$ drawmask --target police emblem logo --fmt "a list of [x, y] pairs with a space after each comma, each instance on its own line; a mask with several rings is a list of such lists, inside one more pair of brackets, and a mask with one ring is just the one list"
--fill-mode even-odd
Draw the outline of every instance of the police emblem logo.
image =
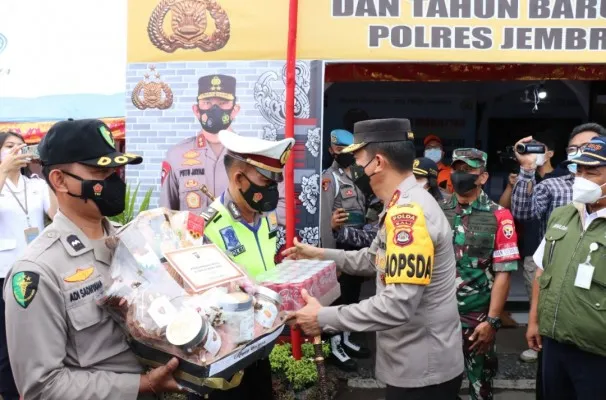
[[99, 126], [99, 131], [102, 136], [109, 146], [115, 149], [115, 142], [112, 134], [110, 130], [104, 125]]
[[98, 183], [93, 186], [93, 191], [95, 196], [101, 196], [102, 194], [103, 189], [103, 185], [100, 183]]
[[131, 101], [135, 107], [141, 110], [149, 109], [157, 109], [164, 110], [169, 108], [173, 105], [174, 96], [171, 87], [160, 79], [161, 75], [155, 71], [155, 66], [149, 66], [150, 73], [145, 73], [142, 80], [139, 81], [133, 90], [131, 97]]
[[15, 300], [23, 309], [27, 308], [33, 300], [37, 292], [39, 280], [39, 274], [28, 271], [24, 271], [14, 274], [12, 280], [12, 287]]
[[221, 89], [220, 84], [221, 86], [221, 80], [219, 76], [214, 76], [211, 80], [211, 86], [212, 84], [211, 90], [214, 91], [220, 91]]
[[224, 228], [219, 231], [224, 243], [226, 251], [230, 252], [234, 257], [235, 257], [241, 254], [245, 251], [245, 247], [241, 244], [237, 236], [233, 227], [229, 226]]
[[190, 179], [185, 182], [185, 187], [188, 188], [196, 188], [198, 186], [198, 182], [196, 180]]
[[418, 216], [412, 214], [406, 213], [400, 213], [392, 216], [391, 218], [394, 229], [394, 234], [393, 243], [398, 246], [402, 247], [406, 246], [410, 244], [414, 241], [413, 232], [413, 226]]
[[512, 224], [505, 224], [504, 226], [503, 224], [502, 230], [504, 235], [507, 239], [511, 239], [513, 236], [514, 232], [514, 228]]
[[196, 209], [201, 207], [201, 198], [199, 194], [194, 192], [189, 192], [186, 196], [186, 203], [189, 209]]
[[223, 114], [222, 119], [223, 124], [225, 124], [226, 125], [230, 123], [231, 119], [229, 115], [227, 114]]

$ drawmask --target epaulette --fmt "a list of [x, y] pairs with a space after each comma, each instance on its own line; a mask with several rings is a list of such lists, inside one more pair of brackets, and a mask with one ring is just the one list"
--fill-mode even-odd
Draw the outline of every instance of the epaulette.
[[211, 223], [218, 219], [217, 217], [218, 213], [219, 212], [212, 207], [210, 206], [200, 214], [204, 219], [206, 223], [207, 224]]

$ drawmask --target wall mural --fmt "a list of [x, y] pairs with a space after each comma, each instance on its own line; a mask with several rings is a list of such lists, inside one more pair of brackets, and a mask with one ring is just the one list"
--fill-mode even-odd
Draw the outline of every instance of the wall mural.
[[[285, 113], [285, 63], [276, 61], [248, 61], [244, 62], [176, 62], [148, 64], [144, 63], [129, 64], [127, 71], [126, 145], [129, 151], [142, 154], [146, 161], [141, 166], [128, 166], [127, 177], [141, 182], [140, 196], [151, 188], [154, 194], [152, 206], [171, 204], [171, 208], [202, 210], [211, 202], [202, 192], [218, 196], [226, 189], [227, 181], [222, 164], [209, 150], [209, 141], [214, 140], [219, 129], [229, 129], [243, 136], [257, 136], [269, 140], [284, 139]], [[296, 230], [303, 241], [314, 244], [318, 241], [319, 188], [321, 132], [320, 124], [323, 79], [321, 62], [300, 62], [296, 63], [295, 118], [295, 145], [291, 154], [295, 164]], [[285, 244], [285, 229], [280, 227], [278, 241], [279, 248]], [[173, 24], [173, 30], [183, 29]]]

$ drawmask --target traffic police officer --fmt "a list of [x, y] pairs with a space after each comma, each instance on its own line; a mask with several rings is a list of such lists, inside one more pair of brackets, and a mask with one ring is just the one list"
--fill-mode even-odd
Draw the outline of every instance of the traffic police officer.
[[528, 345], [538, 351], [542, 346], [543, 366], [543, 397], [547, 399], [593, 399], [602, 398], [606, 392], [606, 381], [603, 374], [606, 369], [606, 343], [603, 336], [606, 331], [606, 272], [604, 261], [606, 257], [606, 200], [604, 192], [606, 185], [606, 136], [598, 136], [587, 144], [579, 157], [569, 161], [578, 167], [573, 186], [573, 203], [555, 209], [549, 219], [545, 236], [533, 258], [538, 267], [533, 285], [533, 295], [527, 335]]
[[[321, 209], [321, 245], [325, 248], [335, 248], [347, 250], [358, 250], [365, 247], [364, 239], [372, 229], [366, 232], [363, 228], [366, 223], [366, 199], [364, 194], [356, 185], [352, 177], [351, 167], [355, 160], [352, 153], [343, 153], [342, 150], [353, 143], [353, 135], [348, 131], [341, 129], [331, 131], [331, 140], [329, 151], [334, 159], [333, 164], [322, 174]], [[334, 335], [330, 338], [331, 350], [331, 361], [340, 368], [346, 370], [357, 370], [357, 363], [349, 356], [369, 357], [369, 350], [360, 346], [352, 341], [348, 331], [342, 334]], [[334, 304], [350, 304], [358, 302], [363, 281], [363, 277], [342, 273], [339, 278], [341, 289], [341, 296]]]
[[124, 210], [126, 186], [117, 173], [115, 168], [143, 162], [140, 156], [117, 152], [109, 127], [99, 120], [70, 120], [56, 123], [42, 140], [39, 147], [44, 176], [57, 197], [59, 209], [52, 223], [34, 240], [20, 260], [14, 264], [5, 283], [4, 298], [6, 305], [7, 334], [9, 353], [16, 383], [22, 396], [28, 400], [47, 399], [75, 400], [90, 399], [137, 399], [146, 393], [150, 394], [180, 390], [172, 375], [178, 364], [177, 358], [143, 376], [142, 369], [131, 351], [119, 326], [105, 311], [96, 305], [95, 299], [111, 281], [109, 266], [112, 254], [103, 239], [115, 231], [105, 216], [117, 215]]
[[[278, 183], [283, 181], [283, 168], [287, 161], [295, 141], [291, 138], [275, 141], [269, 141], [251, 137], [243, 137], [229, 131], [220, 131], [218, 137], [226, 149], [225, 166], [229, 179], [228, 189], [219, 197], [201, 214], [207, 222], [205, 228], [205, 237], [226, 252], [231, 259], [243, 267], [253, 279], [261, 273], [275, 267], [277, 232], [277, 218], [275, 210], [278, 204]], [[245, 369], [243, 380], [238, 387], [228, 391], [215, 391], [210, 394], [209, 399], [265, 400], [272, 399], [271, 367], [268, 359], [260, 361]], [[193, 400], [199, 397], [191, 396]]]
[[463, 352], [471, 399], [493, 399], [492, 380], [496, 374], [497, 364], [497, 357], [495, 349], [495, 334], [502, 324], [500, 319], [509, 291], [510, 273], [517, 270], [519, 254], [514, 223], [510, 211], [491, 201], [481, 188], [488, 178], [486, 170], [487, 154], [481, 151], [471, 148], [454, 149], [451, 176], [454, 192], [450, 200], [440, 203], [453, 231], [454, 249], [457, 262], [457, 296], [459, 311], [463, 328]]
[[357, 251], [348, 251], [318, 248], [296, 242], [296, 246], [282, 252], [289, 258], [315, 258], [335, 260], [339, 269], [354, 274], [376, 276], [377, 294], [366, 301], [346, 306], [324, 307], [304, 292], [308, 305], [296, 313], [296, 321], [308, 335], [317, 335], [322, 328], [355, 331], [377, 331], [376, 377], [387, 384], [386, 399], [455, 399], [458, 393], [463, 369], [463, 356], [461, 350], [461, 328], [457, 313], [455, 290], [455, 265], [451, 231], [444, 215], [434, 198], [417, 183], [413, 174], [414, 146], [409, 120], [404, 119], [386, 119], [359, 122], [355, 124], [354, 144], [343, 151], [355, 153], [356, 164], [362, 166], [374, 193], [387, 204], [381, 216], [381, 226], [376, 238], [370, 247]]

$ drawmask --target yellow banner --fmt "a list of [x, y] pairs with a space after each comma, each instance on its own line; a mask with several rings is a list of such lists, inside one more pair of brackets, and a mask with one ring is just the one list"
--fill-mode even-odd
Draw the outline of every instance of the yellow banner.
[[[584, 1], [572, 0], [299, 0], [297, 58], [302, 59], [376, 61], [542, 63], [606, 63], [606, 0]], [[129, 0], [128, 62], [239, 60], [269, 60], [285, 58], [287, 41], [289, 0]]]

